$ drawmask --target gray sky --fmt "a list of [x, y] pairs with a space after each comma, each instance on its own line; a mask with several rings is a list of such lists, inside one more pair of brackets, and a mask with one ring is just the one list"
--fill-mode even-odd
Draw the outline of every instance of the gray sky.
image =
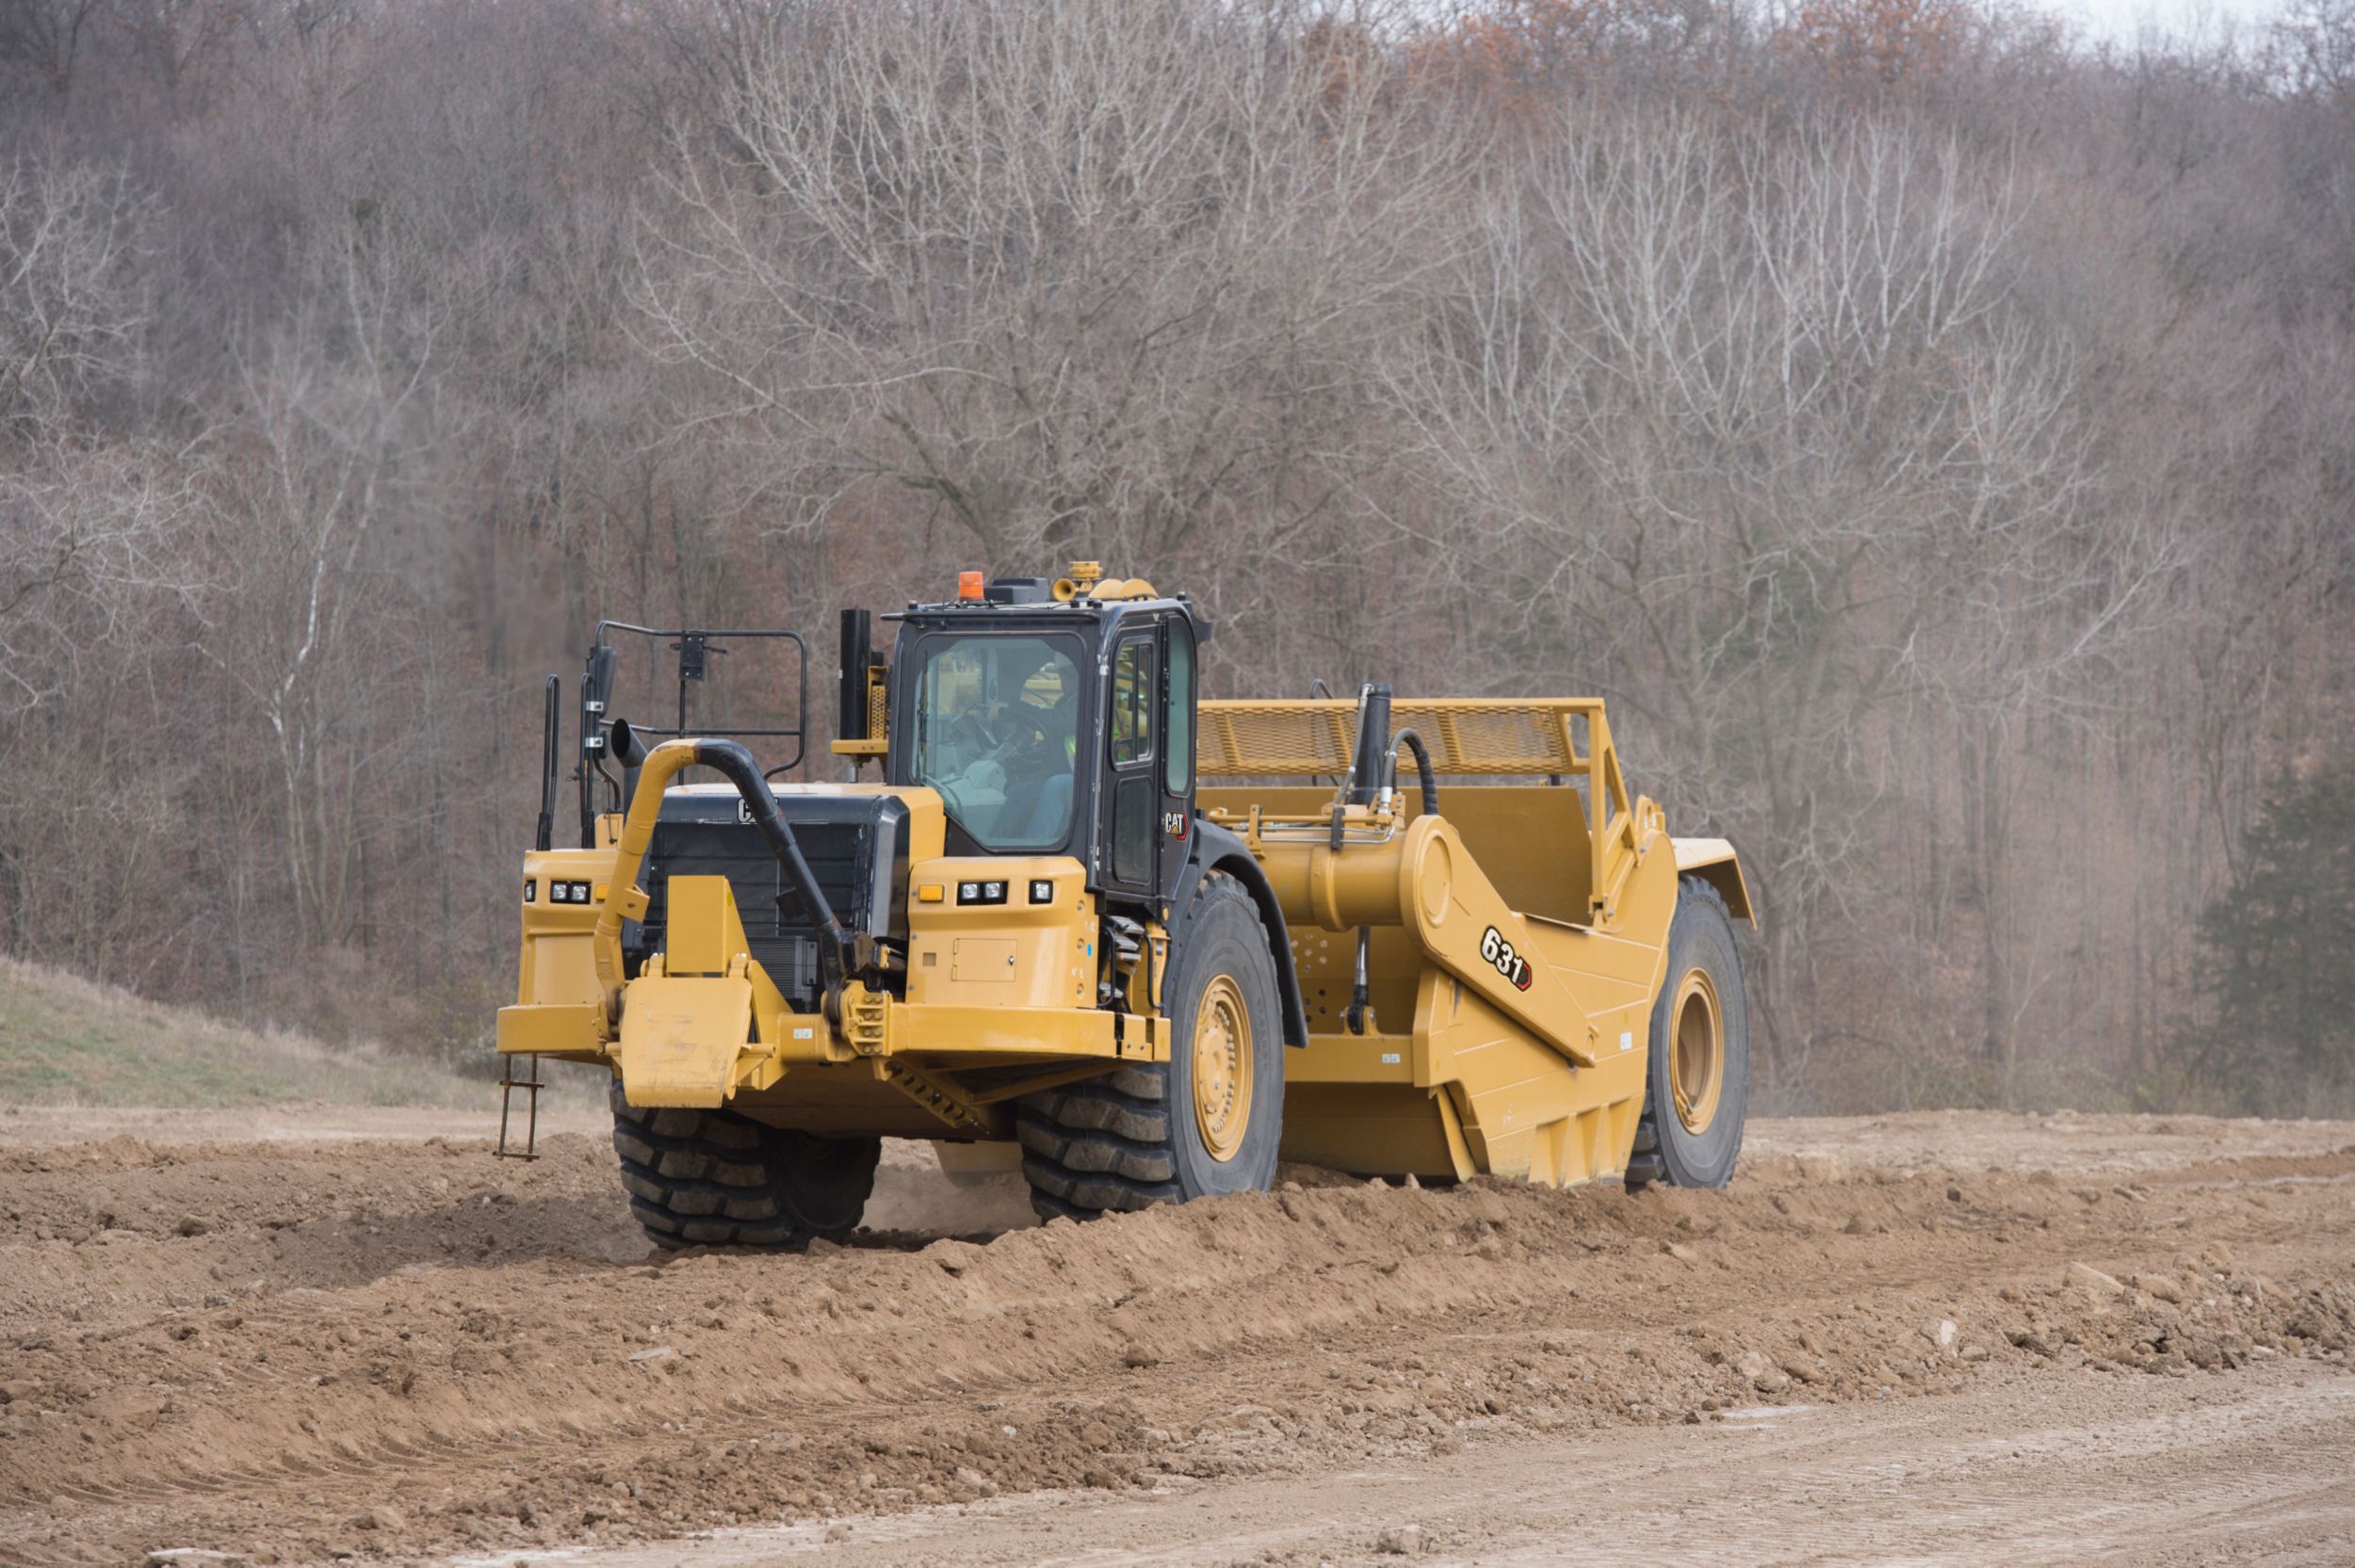
[[2079, 25], [2089, 41], [2132, 41], [2143, 28], [2153, 26], [2166, 33], [2213, 38], [2228, 24], [2244, 33], [2260, 26], [2279, 11], [2277, 0], [2040, 0], [2040, 8], [2055, 11]]

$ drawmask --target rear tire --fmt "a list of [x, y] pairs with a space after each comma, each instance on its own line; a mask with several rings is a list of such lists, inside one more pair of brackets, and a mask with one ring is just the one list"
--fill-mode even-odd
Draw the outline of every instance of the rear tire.
[[1651, 1015], [1646, 1099], [1624, 1179], [1630, 1191], [1659, 1182], [1681, 1187], [1722, 1188], [1732, 1177], [1744, 1134], [1748, 1081], [1748, 1029], [1742, 974], [1731, 918], [1718, 891], [1699, 877], [1683, 877], [1669, 934], [1663, 983]]
[[775, 1128], [731, 1110], [633, 1107], [625, 1101], [618, 1079], [612, 1087], [613, 1141], [632, 1211], [652, 1242], [665, 1249], [717, 1246], [796, 1252], [817, 1237], [839, 1239], [856, 1227], [872, 1188], [882, 1143], [877, 1138], [833, 1140]]
[[1016, 1105], [1016, 1127], [1034, 1209], [1044, 1218], [1091, 1219], [1106, 1211], [1135, 1211], [1158, 1203], [1269, 1188], [1273, 1184], [1282, 1123], [1283, 1069], [1282, 1014], [1270, 937], [1250, 895], [1233, 878], [1213, 871], [1203, 879], [1181, 929], [1182, 943], [1161, 990], [1174, 1041], [1167, 1063], [1123, 1065], [1096, 1077], [1027, 1097]]

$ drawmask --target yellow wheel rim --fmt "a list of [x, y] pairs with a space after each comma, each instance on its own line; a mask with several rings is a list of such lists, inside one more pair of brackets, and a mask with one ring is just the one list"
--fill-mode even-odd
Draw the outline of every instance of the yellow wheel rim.
[[1192, 1055], [1192, 1086], [1195, 1119], [1202, 1142], [1212, 1160], [1224, 1162], [1234, 1157], [1241, 1148], [1249, 1123], [1253, 1088], [1254, 1053], [1249, 1013], [1235, 979], [1224, 974], [1214, 977], [1202, 994], [1195, 1020]]
[[1713, 984], [1707, 973], [1697, 968], [1687, 972], [1680, 983], [1670, 1019], [1669, 1064], [1670, 1081], [1676, 1113], [1686, 1129], [1696, 1135], [1706, 1131], [1714, 1119], [1724, 1086], [1724, 1040], [1721, 1009]]

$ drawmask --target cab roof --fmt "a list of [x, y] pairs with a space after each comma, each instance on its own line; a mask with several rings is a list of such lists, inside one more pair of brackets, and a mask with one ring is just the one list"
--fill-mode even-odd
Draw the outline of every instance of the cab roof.
[[1207, 642], [1211, 635], [1210, 622], [1183, 592], [1168, 597], [1149, 591], [1134, 596], [1120, 590], [1148, 587], [1140, 581], [1106, 582], [1100, 586], [1116, 591], [1113, 596], [1099, 598], [1091, 592], [1058, 593], [1064, 586], [1041, 577], [1002, 577], [987, 582], [981, 597], [927, 603], [911, 601], [903, 611], [885, 613], [885, 621], [919, 620], [936, 623], [952, 623], [960, 620], [985, 621], [1001, 616], [1031, 621], [1034, 616], [1067, 617], [1097, 622], [1137, 613], [1176, 612], [1187, 616], [1197, 642]]

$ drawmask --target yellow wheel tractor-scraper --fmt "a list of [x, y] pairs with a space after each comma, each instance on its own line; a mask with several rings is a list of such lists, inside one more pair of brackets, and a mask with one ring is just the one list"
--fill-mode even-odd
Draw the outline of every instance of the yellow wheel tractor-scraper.
[[[838, 754], [882, 765], [882, 783], [772, 784], [741, 740], [648, 731], [610, 712], [616, 630], [601, 626], [581, 689], [580, 848], [552, 848], [558, 717], [551, 680], [539, 848], [525, 860], [520, 999], [498, 1014], [498, 1050], [608, 1066], [623, 1179], [639, 1220], [658, 1245], [796, 1247], [858, 1224], [885, 1136], [935, 1140], [950, 1170], [1017, 1159], [1042, 1215], [1078, 1217], [1270, 1187], [1281, 1157], [1369, 1176], [1723, 1186], [1735, 1168], [1747, 1096], [1747, 1022], [1733, 922], [1753, 917], [1740, 865], [1724, 840], [1671, 838], [1660, 807], [1627, 791], [1599, 699], [1408, 700], [1370, 685], [1353, 701], [1198, 701], [1199, 647], [1211, 630], [1191, 602], [1078, 563], [1060, 580], [963, 577], [956, 600], [907, 608], [887, 663], [873, 653], [867, 612], [845, 612]], [[723, 632], [673, 632], [684, 690]]]

